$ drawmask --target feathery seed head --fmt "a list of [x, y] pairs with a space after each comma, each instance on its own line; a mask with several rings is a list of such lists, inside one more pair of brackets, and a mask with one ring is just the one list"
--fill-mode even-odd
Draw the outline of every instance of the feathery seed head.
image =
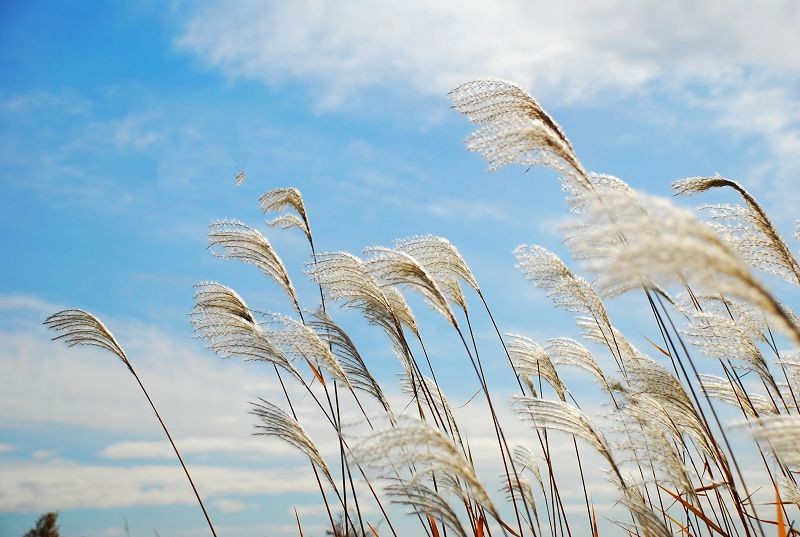
[[573, 237], [572, 247], [578, 250], [580, 258], [587, 260], [587, 266], [599, 275], [598, 286], [606, 295], [613, 296], [632, 289], [650, 286], [650, 281], [660, 284], [674, 282], [691, 285], [698, 290], [731, 295], [747, 301], [776, 319], [776, 325], [796, 341], [800, 343], [800, 331], [790, 323], [776, 301], [754, 277], [746, 266], [725, 241], [688, 211], [680, 208], [661, 198], [639, 195], [638, 202], [632, 205], [630, 195], [608, 192], [599, 199], [587, 203], [584, 217], [591, 225], [581, 230], [581, 234]]
[[527, 377], [537, 376], [547, 381], [553, 388], [561, 401], [565, 400], [566, 389], [557, 372], [550, 358], [543, 348], [531, 339], [521, 335], [510, 333], [506, 333], [507, 349], [518, 372]]
[[794, 415], [777, 415], [762, 417], [746, 422], [751, 433], [758, 442], [773, 452], [778, 459], [789, 467], [793, 471], [800, 469], [800, 416]]
[[426, 269], [449, 299], [466, 311], [467, 303], [460, 286], [459, 281], [463, 281], [477, 292], [480, 292], [478, 284], [468, 265], [454, 245], [444, 238], [431, 235], [425, 235], [396, 240], [395, 248], [412, 256], [420, 265]]
[[457, 326], [457, 321], [440, 287], [427, 270], [412, 256], [404, 252], [383, 247], [372, 247], [365, 250], [371, 257], [366, 261], [365, 266], [374, 279], [382, 285], [405, 286], [420, 292], [429, 304], [447, 319], [453, 326]]
[[317, 333], [305, 324], [281, 315], [271, 315], [272, 322], [277, 326], [271, 333], [270, 338], [272, 342], [282, 350], [285, 355], [303, 359], [316, 364], [329, 373], [334, 378], [350, 388], [350, 381], [331, 347], [323, 341]]
[[260, 422], [256, 427], [256, 435], [262, 435], [276, 437], [293, 446], [307, 456], [314, 465], [319, 468], [335, 489], [335, 485], [330, 470], [317, 447], [299, 423], [292, 417], [275, 405], [259, 398], [259, 401], [251, 403], [251, 413], [259, 418]]
[[267, 192], [260, 197], [259, 201], [262, 211], [266, 214], [273, 212], [280, 212], [287, 208], [293, 209], [300, 217], [304, 223], [304, 229], [309, 230], [306, 212], [302, 196], [299, 190], [295, 188], [277, 188]]
[[381, 470], [413, 464], [417, 477], [432, 472], [448, 474], [454, 479], [465, 483], [469, 492], [469, 496], [491, 512], [496, 514], [497, 510], [492, 503], [486, 490], [475, 474], [472, 465], [463, 457], [454, 444], [439, 431], [426, 423], [412, 418], [403, 418], [398, 420], [397, 426], [380, 430], [360, 439], [353, 449], [356, 460]]
[[298, 379], [302, 378], [278, 346], [270, 340], [271, 334], [256, 322], [251, 312], [240, 296], [230, 288], [215, 282], [206, 282], [195, 286], [195, 305], [190, 315], [197, 337], [205, 341], [206, 345], [222, 358], [240, 357], [246, 360], [266, 361], [282, 368]]
[[605, 436], [596, 428], [587, 415], [575, 407], [563, 401], [554, 401], [524, 396], [514, 396], [512, 400], [515, 411], [523, 421], [529, 422], [533, 427], [563, 431], [586, 440], [608, 463], [617, 475], [619, 471]]
[[342, 369], [353, 387], [361, 390], [369, 394], [376, 399], [391, 416], [393, 411], [379, 384], [369, 371], [365, 363], [348, 334], [323, 311], [319, 310], [313, 313], [308, 325], [314, 329], [318, 337], [324, 341], [338, 359]]
[[464, 114], [472, 121], [482, 126], [467, 139], [466, 144], [469, 150], [479, 152], [488, 161], [490, 170], [495, 170], [512, 163], [519, 163], [526, 166], [545, 164], [563, 173], [579, 185], [587, 186], [585, 173], [569, 141], [559, 126], [541, 107], [534, 99], [515, 84], [497, 80], [476, 80], [461, 85], [449, 93], [455, 109]]
[[710, 397], [724, 402], [733, 406], [741, 408], [746, 415], [753, 418], [778, 414], [778, 410], [774, 404], [767, 398], [759, 394], [751, 393], [746, 393], [740, 385], [729, 380], [717, 376], [706, 374], [700, 374], [700, 384], [703, 391]]
[[606, 392], [612, 393], [612, 387], [593, 355], [582, 345], [578, 342], [569, 338], [555, 338], [547, 341], [544, 349], [546, 354], [549, 356], [554, 364], [577, 367], [582, 369], [592, 374], [597, 380]]
[[211, 224], [209, 236], [210, 248], [213, 254], [219, 257], [229, 259], [237, 259], [256, 266], [269, 277], [275, 280], [284, 290], [292, 301], [294, 306], [299, 310], [299, 302], [294, 288], [285, 266], [268, 240], [258, 231], [238, 221], [232, 220], [223, 220]]
[[66, 309], [58, 312], [48, 317], [43, 323], [46, 327], [60, 333], [52, 340], [62, 340], [69, 346], [93, 346], [102, 348], [115, 354], [127, 367], [131, 366], [123, 349], [114, 336], [99, 319], [92, 314], [79, 309]]

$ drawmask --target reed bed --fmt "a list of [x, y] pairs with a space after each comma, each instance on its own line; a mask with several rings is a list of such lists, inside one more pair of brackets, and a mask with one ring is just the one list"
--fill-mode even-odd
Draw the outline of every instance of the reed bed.
[[[636, 535], [640, 537], [699, 536], [743, 537], [800, 535], [794, 527], [800, 500], [800, 319], [766, 287], [760, 272], [800, 285], [800, 263], [758, 202], [737, 182], [719, 176], [686, 178], [671, 185], [677, 196], [709, 196], [717, 189], [733, 190], [742, 204], [705, 206], [700, 216], [665, 199], [640, 193], [618, 178], [586, 171], [564, 131], [536, 101], [514, 83], [477, 79], [451, 91], [452, 107], [478, 126], [466, 146], [486, 158], [491, 171], [511, 164], [547, 166], [557, 171], [574, 221], [564, 240], [584, 277], [542, 245], [522, 245], [514, 251], [520, 273], [549, 297], [554, 307], [572, 313], [582, 341], [558, 336], [539, 342], [523, 334], [503, 333], [473, 272], [454, 244], [441, 236], [400, 238], [390, 247], [369, 247], [360, 257], [348, 252], [318, 252], [303, 195], [294, 188], [275, 189], [260, 197], [260, 205], [272, 228], [301, 230], [310, 251], [304, 274], [319, 287], [319, 301], [304, 305], [276, 249], [262, 232], [234, 219], [212, 223], [209, 238], [212, 255], [252, 264], [287, 295], [287, 310], [281, 314], [254, 312], [234, 289], [213, 281], [197, 284], [191, 318], [197, 337], [222, 358], [240, 358], [268, 364], [285, 397], [278, 401], [255, 400], [250, 407], [257, 433], [283, 440], [305, 456], [318, 487], [321, 511], [333, 535], [524, 536]], [[453, 332], [457, 346], [449, 351], [461, 358], [479, 390], [470, 404], [485, 406], [484, 431], [470, 430], [457, 416], [437, 376], [437, 356], [427, 350], [420, 325], [405, 298], [419, 294]], [[403, 372], [401, 380], [378, 378], [336, 318], [341, 309], [353, 310], [384, 335]], [[154, 411], [155, 407], [121, 346], [100, 320], [81, 310], [66, 310], [45, 321], [70, 345], [97, 345], [115, 354], [136, 378]], [[604, 300], [631, 294], [651, 312], [652, 336], [640, 350], [614, 323]], [[302, 398], [328, 430], [326, 445], [336, 444], [334, 457], [321, 450], [305, 429], [296, 408]], [[482, 433], [492, 438], [491, 455], [502, 472], [499, 480], [481, 475], [470, 439]], [[486, 369], [475, 332], [489, 329], [505, 353], [507, 370]], [[604, 401], [577, 401], [562, 375], [568, 368], [582, 373], [596, 385]], [[489, 376], [513, 379], [516, 393], [509, 399], [491, 391]], [[509, 434], [509, 408], [527, 428], [525, 436]], [[386, 394], [400, 391], [409, 403], [401, 408]], [[298, 535], [305, 535], [301, 517], [295, 513]], [[183, 466], [205, 514], [201, 497]], [[400, 521], [404, 509], [414, 524]], [[578, 478], [563, 469], [578, 467]], [[750, 446], [737, 439], [746, 432]]]

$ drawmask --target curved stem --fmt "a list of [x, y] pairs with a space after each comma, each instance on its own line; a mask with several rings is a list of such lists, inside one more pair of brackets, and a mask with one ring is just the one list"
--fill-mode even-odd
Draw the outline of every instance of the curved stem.
[[182, 467], [200, 506], [213, 536], [217, 537], [213, 526], [209, 516], [193, 480], [171, 435], [143, 384], [130, 363], [127, 364], [129, 370], [136, 380], [149, 403], [169, 441]]

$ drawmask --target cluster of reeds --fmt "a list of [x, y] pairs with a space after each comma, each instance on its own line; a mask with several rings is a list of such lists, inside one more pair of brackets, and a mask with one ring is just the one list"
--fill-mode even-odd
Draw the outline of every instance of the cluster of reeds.
[[[471, 269], [454, 245], [442, 237], [420, 236], [397, 240], [392, 247], [367, 247], [362, 258], [346, 252], [317, 252], [308, 213], [299, 190], [284, 187], [264, 194], [259, 202], [273, 227], [300, 229], [308, 241], [310, 257], [305, 273], [319, 288], [319, 304], [304, 308], [287, 269], [263, 233], [236, 220], [212, 223], [209, 238], [213, 255], [254, 264], [287, 294], [289, 314], [257, 314], [232, 288], [213, 282], [198, 284], [191, 318], [198, 336], [222, 358], [237, 357], [269, 363], [285, 399], [252, 402], [258, 433], [283, 439], [308, 458], [333, 535], [398, 535], [396, 503], [415, 516], [416, 534], [548, 536], [599, 535], [598, 513], [591, 490], [601, 474], [588, 472], [581, 460], [591, 450], [604, 461], [604, 477], [619, 505], [611, 532], [645, 537], [797, 535], [792, 522], [800, 501], [796, 476], [800, 469], [800, 319], [754, 275], [757, 269], [800, 285], [800, 265], [758, 202], [737, 183], [719, 176], [687, 178], [672, 185], [676, 194], [692, 195], [719, 188], [735, 190], [744, 204], [708, 206], [709, 222], [665, 199], [641, 194], [616, 177], [586, 172], [561, 127], [524, 91], [508, 81], [480, 80], [461, 85], [450, 93], [454, 108], [479, 126], [466, 142], [496, 169], [509, 164], [546, 165], [558, 171], [575, 222], [564, 241], [592, 280], [577, 275], [554, 253], [540, 246], [524, 245], [515, 250], [518, 269], [558, 307], [574, 314], [583, 341], [560, 337], [539, 342], [520, 334], [503, 334]], [[429, 354], [405, 295], [418, 292], [454, 331], [470, 375], [474, 375], [490, 419], [488, 428], [502, 473], [500, 491], [490, 490], [478, 474], [468, 438], [476, 433], [459, 423], [436, 376], [436, 357]], [[397, 409], [348, 334], [336, 321], [333, 306], [355, 310], [385, 334], [404, 371], [401, 386], [411, 404]], [[531, 430], [523, 445], [510, 443], [497, 409], [508, 403], [491, 392], [474, 329], [468, 296], [485, 312], [507, 357], [508, 371], [517, 391], [509, 404]], [[46, 320], [69, 343], [98, 345], [112, 351], [136, 375], [122, 348], [98, 319], [72, 309]], [[654, 338], [646, 338], [649, 354], [637, 348], [614, 324], [603, 300], [625, 294], [637, 294], [652, 314]], [[566, 368], [578, 368], [596, 382], [607, 400], [602, 423], [581, 408], [560, 374]], [[299, 388], [327, 427], [339, 453], [328, 461], [301, 424], [293, 396]], [[554, 455], [556, 437], [560, 454], [571, 453], [581, 474], [578, 483], [564, 478]], [[729, 435], [737, 427], [749, 433], [756, 458], [744, 456]], [[565, 491], [582, 491], [585, 509], [579, 520], [565, 505]], [[756, 488], [769, 487], [769, 504], [755, 499]], [[342, 415], [342, 409], [356, 409], [357, 415]], [[609, 356], [616, 366], [601, 367]], [[740, 416], [731, 422], [731, 408]]]

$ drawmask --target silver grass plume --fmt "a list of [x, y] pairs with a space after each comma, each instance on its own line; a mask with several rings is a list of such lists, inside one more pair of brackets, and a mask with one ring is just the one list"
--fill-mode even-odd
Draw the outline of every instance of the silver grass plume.
[[298, 217], [292, 214], [284, 214], [267, 221], [267, 224], [271, 227], [276, 227], [282, 229], [286, 229], [297, 228], [301, 230], [305, 233], [307, 239], [310, 241], [311, 239], [310, 231], [306, 227], [305, 223]]
[[[696, 302], [702, 305], [702, 310], [726, 318], [733, 318], [739, 330], [753, 340], [766, 342], [769, 326], [763, 313], [749, 304], [716, 294], [693, 293], [690, 297], [688, 293], [681, 293], [678, 297], [678, 302], [672, 304], [680, 310], [689, 321], [697, 311]], [[787, 311], [787, 316], [792, 316], [791, 312]]]
[[[710, 437], [687, 393], [678, 379], [660, 364], [648, 358], [643, 358], [628, 369], [628, 381], [631, 392], [628, 398], [638, 397], [637, 404], [643, 406], [641, 412], [649, 412], [652, 418], [659, 420], [664, 427], [673, 430], [677, 440], [681, 440], [684, 435], [689, 436], [695, 443], [710, 459], [720, 463], [722, 455], [716, 448], [715, 440]], [[649, 405], [646, 411], [644, 405]]]
[[451, 493], [463, 501], [470, 502], [470, 495], [464, 488], [458, 478], [453, 476], [449, 473], [445, 472], [434, 472], [427, 474], [418, 473], [414, 477], [412, 481], [419, 482], [431, 483], [435, 482], [440, 494]]
[[610, 394], [613, 393], [612, 383], [617, 386], [618, 382], [614, 381], [610, 382], [600, 367], [593, 355], [582, 345], [573, 339], [561, 337], [547, 340], [544, 350], [554, 364], [568, 366], [576, 367], [588, 372], [593, 375], [600, 385], [603, 390]]
[[625, 405], [620, 407], [621, 420], [632, 420], [638, 427], [627, 427], [623, 421], [625, 437], [621, 444], [621, 448], [631, 453], [633, 459], [639, 464], [647, 464], [655, 474], [661, 474], [661, 480], [671, 483], [680, 491], [692, 499], [696, 499], [692, 479], [684, 459], [684, 453], [676, 451], [675, 442], [681, 445], [681, 433], [673, 420], [668, 416], [663, 407], [654, 399], [645, 395], [630, 394]]
[[647, 537], [672, 537], [672, 533], [665, 525], [661, 518], [657, 516], [647, 504], [640, 490], [633, 486], [625, 486], [623, 490], [623, 495], [622, 502], [629, 510], [636, 520], [636, 527]]
[[515, 83], [501, 80], [484, 79], [466, 82], [451, 91], [449, 95], [453, 103], [453, 108], [468, 117], [470, 121], [479, 124], [491, 123], [504, 116], [524, 115], [534, 119], [540, 120], [547, 124], [568, 147], [572, 147], [570, 142], [559, 125], [555, 121], [539, 104], [536, 100]]
[[791, 387], [796, 391], [800, 391], [800, 353], [794, 351], [789, 353], [788, 353], [779, 360], [778, 364], [785, 368]]
[[[603, 173], [589, 172], [586, 179], [592, 187], [588, 190], [576, 187], [567, 183], [564, 187], [571, 213], [578, 215], [584, 215], [596, 203], [606, 196], [612, 195], [628, 198], [631, 203], [630, 209], [641, 212], [642, 208], [637, 205], [635, 191], [621, 178], [608, 174]], [[619, 240], [615, 237], [609, 237], [609, 240]]]
[[736, 191], [744, 200], [746, 207], [727, 205], [709, 205], [713, 218], [722, 222], [726, 238], [730, 239], [734, 247], [745, 261], [765, 271], [778, 275], [795, 284], [800, 283], [800, 266], [764, 210], [751, 194], [735, 181], [718, 176], [712, 177], [690, 177], [673, 183], [672, 187], [676, 194], [692, 195], [714, 188], [727, 187]]
[[418, 480], [408, 482], [396, 479], [384, 488], [387, 495], [393, 503], [407, 506], [411, 509], [410, 514], [429, 516], [439, 520], [446, 526], [454, 532], [457, 537], [467, 537], [464, 529], [457, 515], [446, 499], [441, 496], [437, 491]]
[[570, 143], [559, 126], [530, 95], [513, 83], [497, 80], [475, 80], [461, 85], [450, 92], [453, 108], [464, 114], [473, 122], [482, 126], [467, 139], [466, 144], [469, 150], [478, 152], [488, 161], [490, 170], [495, 170], [512, 163], [519, 163], [526, 166], [545, 164], [569, 176], [578, 183], [585, 181], [585, 173]]
[[420, 264], [416, 259], [404, 252], [383, 247], [371, 247], [364, 251], [371, 256], [365, 263], [366, 269], [375, 279], [383, 285], [388, 285], [408, 287], [422, 294], [426, 301], [452, 325], [457, 328], [457, 321], [442, 290], [430, 274]]
[[727, 379], [712, 375], [706, 374], [700, 374], [700, 385], [703, 390], [708, 396], [736, 407], [740, 407], [747, 416], [753, 418], [778, 414], [778, 410], [772, 402], [767, 398], [759, 394], [751, 393], [746, 393], [739, 384], [733, 383]]
[[104, 349], [114, 354], [130, 369], [131, 365], [122, 347], [113, 335], [102, 322], [92, 314], [79, 309], [66, 309], [58, 312], [48, 317], [44, 322], [45, 327], [60, 333], [52, 340], [63, 340], [68, 347], [81, 346], [92, 346]]
[[329, 468], [315, 444], [297, 421], [277, 406], [262, 399], [251, 404], [252, 407], [250, 413], [260, 418], [260, 424], [256, 425], [256, 435], [262, 435], [280, 438], [300, 451], [325, 475], [332, 487], [336, 488]]
[[609, 317], [605, 307], [590, 283], [585, 279], [575, 275], [556, 254], [538, 245], [520, 245], [513, 252], [517, 262], [516, 267], [523, 275], [537, 287], [545, 291], [548, 297], [556, 307], [562, 308], [569, 312], [591, 316], [607, 339], [611, 341], [613, 337]]
[[453, 443], [440, 432], [426, 423], [412, 418], [399, 419], [396, 427], [379, 430], [363, 438], [354, 446], [353, 451], [357, 461], [382, 470], [410, 465], [414, 466], [417, 477], [432, 472], [449, 474], [453, 479], [462, 481], [468, 488], [470, 497], [492, 513], [498, 514], [485, 488], [476, 475], [472, 466], [461, 454]]
[[467, 303], [459, 283], [463, 281], [477, 292], [480, 292], [478, 284], [470, 268], [454, 245], [444, 238], [431, 235], [426, 235], [406, 238], [395, 241], [395, 248], [410, 255], [420, 263], [439, 285], [447, 297], [465, 311], [467, 310]]
[[[591, 189], [586, 189], [567, 184], [564, 189], [567, 193], [567, 200], [572, 213], [579, 216], [581, 220], [571, 222], [563, 243], [570, 249], [573, 258], [580, 261], [591, 260], [594, 253], [613, 250], [625, 244], [624, 236], [601, 232], [603, 227], [620, 219], [649, 217], [640, 204], [635, 192], [627, 183], [615, 176], [604, 174], [591, 173], [587, 176]], [[620, 287], [609, 286], [601, 290], [606, 297], [613, 297], [628, 290], [627, 281]], [[643, 275], [639, 275], [638, 284], [651, 289], [661, 289], [657, 284]], [[581, 245], [586, 235], [592, 235], [594, 239], [592, 251], [588, 251]], [[614, 200], [613, 204], [606, 198]]]
[[326, 296], [333, 301], [341, 301], [343, 307], [359, 309], [368, 321], [383, 328], [389, 336], [395, 348], [402, 348], [402, 337], [400, 325], [386, 296], [370, 273], [361, 259], [347, 252], [318, 253], [315, 261], [308, 264], [307, 274], [313, 281], [321, 286]]
[[305, 324], [281, 315], [272, 315], [271, 320], [278, 327], [271, 331], [271, 340], [276, 346], [280, 347], [285, 355], [299, 357], [319, 366], [335, 379], [348, 387], [351, 387], [350, 381], [331, 347], [311, 328]]
[[381, 288], [390, 307], [390, 310], [401, 326], [408, 328], [417, 338], [421, 337], [419, 328], [415, 317], [410, 307], [401, 292], [395, 288], [384, 284]]
[[758, 347], [748, 334], [739, 327], [737, 323], [728, 318], [709, 312], [704, 311], [694, 313], [684, 332], [691, 343], [702, 350], [708, 356], [722, 360], [730, 359], [736, 360], [747, 369], [757, 373], [762, 380], [777, 391], [777, 387], [768, 367], [767, 363]]
[[[741, 298], [777, 320], [777, 326], [796, 341], [800, 343], [800, 330], [790, 322], [776, 300], [753, 276], [748, 268], [725, 241], [688, 211], [677, 207], [665, 199], [642, 195], [638, 195], [638, 203], [632, 205], [630, 196], [608, 191], [601, 198], [587, 199], [585, 218], [591, 225], [583, 229], [581, 234], [573, 237], [572, 246], [586, 262], [588, 267], [599, 275], [598, 288], [607, 295], [611, 296], [648, 285], [651, 281], [663, 285], [671, 281]], [[625, 238], [610, 244], [608, 237]]]
[[794, 471], [800, 470], [800, 416], [794, 415], [778, 415], [764, 417], [748, 421], [750, 432], [762, 446], [770, 449], [780, 461], [788, 466]]
[[527, 383], [532, 389], [531, 377], [535, 375], [547, 381], [553, 388], [561, 401], [565, 400], [566, 389], [557, 372], [550, 358], [542, 347], [528, 337], [517, 334], [506, 333], [507, 349], [517, 371], [526, 378]]
[[[623, 366], [634, 365], [640, 360], [647, 357], [640, 351], [617, 329], [609, 324], [611, 336], [607, 333], [601, 330], [600, 327], [593, 317], [589, 317], [581, 316], [576, 318], [576, 324], [581, 331], [581, 335], [584, 339], [609, 348], [614, 355], [619, 357]], [[612, 386], [618, 391], [622, 389], [622, 385], [616, 384]]]
[[531, 472], [542, 490], [543, 494], [547, 494], [541, 472], [539, 466], [533, 453], [523, 446], [516, 446], [512, 455], [515, 463], [523, 473], [525, 469]]
[[504, 473], [500, 477], [502, 485], [500, 491], [504, 493], [508, 502], [513, 502], [518, 498], [523, 498], [526, 503], [532, 508], [532, 512], [534, 519], [531, 523], [539, 524], [539, 517], [532, 486], [530, 482], [526, 476], [517, 476], [512, 480], [508, 480]]
[[606, 438], [600, 430], [596, 428], [587, 415], [577, 408], [562, 401], [555, 401], [525, 396], [514, 396], [512, 400], [516, 412], [523, 421], [530, 422], [533, 427], [543, 429], [550, 429], [562, 431], [585, 440], [606, 460], [614, 474], [614, 483], [621, 487], [623, 480]]
[[800, 487], [796, 484], [784, 477], [779, 477], [778, 481], [780, 486], [782, 501], [792, 503], [800, 507]]
[[190, 315], [191, 320], [195, 328], [196, 337], [204, 340], [205, 344], [222, 358], [240, 357], [246, 360], [266, 361], [282, 368], [299, 380], [301, 376], [280, 349], [270, 341], [270, 334], [258, 324], [242, 298], [233, 290], [221, 284], [213, 282], [205, 282], [195, 286], [195, 305]]
[[463, 443], [457, 423], [450, 404], [439, 386], [432, 378], [416, 375], [407, 375], [405, 379], [401, 382], [401, 390], [408, 395], [414, 395], [420, 391], [427, 394], [424, 399], [428, 404], [435, 406], [431, 410], [438, 415], [444, 416], [448, 424], [448, 428], [452, 431], [454, 440], [462, 447]]
[[331, 349], [338, 358], [342, 368], [353, 387], [369, 394], [379, 402], [390, 416], [393, 415], [391, 407], [380, 386], [370, 372], [352, 340], [346, 332], [328, 316], [326, 312], [321, 310], [313, 313], [313, 318], [308, 324], [315, 330], [317, 334]]
[[287, 271], [282, 261], [268, 240], [258, 231], [238, 221], [232, 220], [223, 220], [211, 224], [209, 236], [210, 248], [213, 254], [221, 258], [236, 259], [255, 265], [269, 277], [276, 281], [291, 299], [295, 308], [299, 311], [299, 301]]
[[269, 225], [285, 228], [296, 227], [302, 230], [305, 234], [309, 241], [311, 241], [311, 231], [301, 192], [295, 188], [277, 188], [267, 192], [260, 197], [259, 202], [262, 210], [265, 215], [274, 212], [280, 212], [289, 208], [295, 211], [299, 217], [289, 214], [279, 216], [269, 222]]

